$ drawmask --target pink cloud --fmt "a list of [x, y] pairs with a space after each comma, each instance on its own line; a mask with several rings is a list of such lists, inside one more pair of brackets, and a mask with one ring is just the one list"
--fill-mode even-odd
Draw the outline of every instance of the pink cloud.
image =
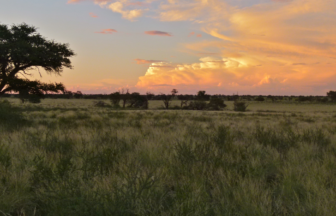
[[139, 64], [149, 64], [157, 62], [163, 62], [165, 61], [157, 60], [149, 60], [139, 59], [135, 59], [136, 63]]
[[197, 37], [202, 37], [202, 34], [197, 34]]
[[[111, 0], [90, 0], [93, 2], [97, 4], [105, 4], [109, 2], [111, 2]], [[70, 4], [84, 2], [89, 0], [68, 0], [67, 4]]]
[[112, 34], [117, 32], [117, 30], [113, 29], [105, 29], [99, 32], [95, 32], [95, 33], [104, 34]]
[[187, 36], [189, 37], [194, 35], [195, 33], [196, 32], [192, 32]]
[[166, 32], [160, 31], [145, 31], [145, 34], [150, 35], [165, 36], [173, 36], [171, 34]]
[[91, 13], [88, 14], [93, 18], [97, 18], [98, 16], [91, 12]]

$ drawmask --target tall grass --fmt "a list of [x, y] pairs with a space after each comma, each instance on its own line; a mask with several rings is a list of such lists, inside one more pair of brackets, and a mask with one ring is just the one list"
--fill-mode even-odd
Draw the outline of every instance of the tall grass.
[[[74, 107], [38, 111], [38, 107], [19, 116], [29, 123], [13, 128], [7, 124], [0, 124], [0, 215], [162, 215], [336, 215], [336, 177], [335, 166], [336, 158], [335, 127], [331, 112], [315, 113], [290, 113], [286, 114], [274, 112], [268, 114], [258, 113], [240, 114], [228, 112], [160, 111], [112, 111], [108, 109], [92, 108], [74, 111]], [[315, 121], [306, 122], [307, 117]]]

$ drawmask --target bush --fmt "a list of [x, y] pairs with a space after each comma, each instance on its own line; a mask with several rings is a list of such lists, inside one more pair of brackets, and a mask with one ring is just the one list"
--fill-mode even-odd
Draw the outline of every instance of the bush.
[[207, 106], [209, 110], [221, 110], [221, 109], [226, 107], [226, 104], [224, 104], [224, 100], [221, 98], [217, 96], [212, 96], [210, 99], [210, 101], [208, 105]]
[[265, 98], [264, 97], [260, 95], [260, 96], [257, 97], [253, 100], [258, 101], [265, 101]]
[[121, 96], [120, 92], [116, 92], [111, 94], [110, 93], [109, 97], [113, 106], [113, 107], [118, 108], [120, 107]]
[[248, 106], [244, 101], [237, 101], [237, 99], [234, 103], [234, 111], [236, 111], [245, 112]]
[[194, 101], [190, 102], [190, 103], [188, 107], [188, 109], [195, 110], [202, 110], [206, 109], [207, 105], [208, 104], [204, 101]]

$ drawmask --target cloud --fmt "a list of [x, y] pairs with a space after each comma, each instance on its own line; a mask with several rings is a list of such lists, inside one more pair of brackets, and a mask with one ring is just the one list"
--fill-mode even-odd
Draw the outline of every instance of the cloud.
[[164, 62], [166, 61], [156, 60], [149, 60], [139, 59], [135, 59], [136, 63], [139, 64], [150, 64], [158, 62]]
[[171, 34], [166, 32], [160, 31], [145, 31], [145, 34], [150, 35], [165, 36], [173, 36]]
[[91, 12], [91, 13], [88, 14], [93, 18], [97, 18], [98, 16]]
[[[271, 1], [263, 3], [253, 4], [241, 8], [230, 5], [228, 1], [216, 0], [174, 0], [160, 5], [159, 17], [161, 21], [186, 21], [194, 22], [201, 20], [200, 28], [204, 33], [212, 36], [217, 39], [189, 43], [182, 45], [185, 52], [196, 55], [219, 56], [224, 60], [221, 64], [218, 60], [209, 60], [201, 59], [199, 63], [189, 64], [166, 69], [158, 68], [149, 68], [144, 76], [139, 78], [138, 86], [148, 87], [166, 83], [171, 85], [202, 86], [208, 87], [215, 86], [225, 89], [225, 85], [248, 92], [253, 91], [292, 93], [317, 94], [311, 86], [334, 82], [335, 64], [330, 64], [330, 58], [336, 58], [336, 27], [333, 23], [336, 19], [336, 1], [304, 0], [280, 1], [286, 4], [275, 4]], [[221, 66], [221, 70], [209, 67], [205, 65]], [[189, 36], [195, 35], [194, 31]]]
[[102, 6], [108, 4], [106, 3], [113, 1], [111, 0], [68, 0], [68, 2], [66, 3], [70, 4], [83, 2], [88, 1], [94, 2], [94, 3]]
[[[145, 10], [142, 9], [126, 10], [124, 8], [125, 1], [118, 1], [109, 5], [108, 8], [114, 12], [120, 13], [124, 19], [129, 19], [127, 20], [133, 21], [137, 18], [142, 16]], [[128, 4], [127, 1], [126, 4]]]
[[105, 29], [99, 32], [95, 32], [97, 33], [102, 34], [110, 34], [117, 33], [117, 30], [113, 29]]

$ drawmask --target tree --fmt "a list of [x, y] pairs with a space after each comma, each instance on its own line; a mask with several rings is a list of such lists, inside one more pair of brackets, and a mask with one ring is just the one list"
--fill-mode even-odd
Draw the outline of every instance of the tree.
[[179, 95], [177, 96], [180, 101], [181, 101], [181, 105], [180, 105], [182, 109], [184, 105], [186, 108], [188, 105], [189, 97], [186, 95]]
[[175, 89], [173, 89], [171, 92], [171, 93], [173, 97], [179, 92]]
[[109, 95], [109, 97], [113, 106], [113, 107], [117, 108], [121, 106], [120, 105], [121, 95], [119, 91], [114, 93], [113, 93]]
[[75, 98], [78, 99], [83, 97], [83, 93], [80, 91], [76, 91], [78, 92], [73, 93]]
[[169, 106], [171, 102], [172, 96], [173, 95], [169, 95], [163, 94], [161, 92], [160, 96], [162, 101], [163, 101], [165, 109], [169, 109]]
[[64, 68], [72, 68], [70, 57], [74, 56], [74, 52], [69, 48], [68, 44], [64, 44], [58, 43], [52, 40], [47, 40], [38, 33], [36, 27], [24, 24], [13, 25], [10, 27], [0, 23], [0, 96], [8, 92], [15, 92], [26, 91], [30, 94], [41, 96], [49, 92], [64, 92], [65, 88], [63, 84], [59, 83], [49, 84], [38, 81], [32, 81], [25, 77], [32, 75], [27, 71], [36, 70], [41, 74], [39, 70], [41, 67], [49, 74], [61, 75]]
[[122, 89], [121, 92], [121, 98], [123, 106], [124, 109], [126, 107], [126, 103], [127, 103], [131, 96], [130, 97], [129, 89]]
[[329, 91], [328, 93], [327, 91], [327, 95], [332, 101], [336, 101], [336, 91]]

